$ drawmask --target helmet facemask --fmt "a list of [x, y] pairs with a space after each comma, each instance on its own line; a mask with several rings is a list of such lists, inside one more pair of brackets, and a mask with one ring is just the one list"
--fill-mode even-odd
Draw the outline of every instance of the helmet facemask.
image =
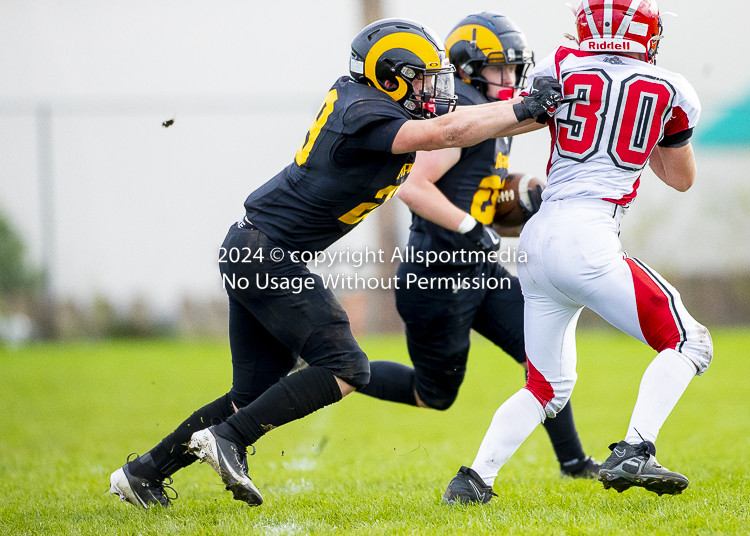
[[450, 112], [455, 108], [457, 100], [454, 93], [454, 76], [455, 68], [450, 64], [437, 69], [425, 69], [406, 64], [395, 66], [395, 71], [400, 73], [402, 78], [406, 81], [410, 88], [403, 105], [407, 112], [418, 118], [427, 118], [436, 117], [436, 106], [447, 106]]
[[658, 34], [652, 37], [649, 44], [647, 58], [649, 63], [656, 65], [656, 57], [661, 39], [663, 39], [663, 24], [662, 19], [663, 18], [659, 17], [658, 24]]

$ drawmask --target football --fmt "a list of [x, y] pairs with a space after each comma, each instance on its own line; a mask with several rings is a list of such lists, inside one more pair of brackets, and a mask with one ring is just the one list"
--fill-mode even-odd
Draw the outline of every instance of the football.
[[512, 173], [507, 176], [497, 198], [494, 223], [502, 227], [513, 227], [521, 225], [527, 221], [528, 217], [523, 207], [525, 207], [530, 211], [531, 207], [528, 190], [539, 185], [543, 190], [546, 185], [545, 181], [529, 174], [517, 173]]

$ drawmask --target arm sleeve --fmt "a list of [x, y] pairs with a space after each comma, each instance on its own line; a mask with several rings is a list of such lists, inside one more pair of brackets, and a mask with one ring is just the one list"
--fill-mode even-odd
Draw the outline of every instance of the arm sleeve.
[[662, 139], [658, 144], [660, 147], [671, 148], [678, 148], [688, 144], [693, 132], [693, 128], [689, 128], [681, 131], [675, 134], [665, 135]]

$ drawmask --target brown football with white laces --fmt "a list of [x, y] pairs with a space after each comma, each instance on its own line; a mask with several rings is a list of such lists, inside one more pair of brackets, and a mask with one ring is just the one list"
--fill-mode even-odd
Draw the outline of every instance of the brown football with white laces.
[[530, 174], [516, 173], [512, 173], [507, 176], [497, 198], [495, 211], [494, 224], [504, 227], [513, 227], [521, 225], [528, 220], [527, 212], [523, 209], [524, 206], [530, 209], [531, 205], [528, 193], [529, 189], [534, 188], [538, 185], [544, 189], [546, 182]]

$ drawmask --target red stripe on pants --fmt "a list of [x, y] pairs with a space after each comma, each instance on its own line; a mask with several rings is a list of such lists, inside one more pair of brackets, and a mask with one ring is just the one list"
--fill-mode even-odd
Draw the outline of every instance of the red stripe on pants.
[[528, 370], [529, 370], [527, 382], [525, 388], [530, 391], [545, 409], [548, 402], [554, 398], [554, 392], [548, 381], [537, 370], [527, 358]]
[[632, 259], [626, 258], [625, 260], [629, 265], [633, 278], [639, 323], [643, 334], [648, 344], [654, 349], [660, 352], [666, 349], [675, 349], [680, 340], [680, 334], [669, 303], [669, 298], [648, 274], [636, 263]]

